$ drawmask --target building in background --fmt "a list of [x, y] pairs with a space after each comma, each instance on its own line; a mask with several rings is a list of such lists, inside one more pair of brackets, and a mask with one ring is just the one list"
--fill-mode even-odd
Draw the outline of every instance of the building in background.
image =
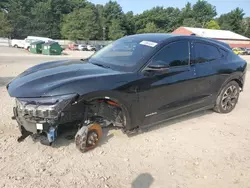
[[200, 28], [184, 27], [180, 27], [171, 33], [175, 34], [186, 35], [190, 35], [194, 34], [197, 36], [209, 38], [218, 40], [229, 44], [231, 48], [238, 47], [250, 48], [250, 39], [241, 35], [235, 33], [227, 30], [222, 30], [206, 29]]

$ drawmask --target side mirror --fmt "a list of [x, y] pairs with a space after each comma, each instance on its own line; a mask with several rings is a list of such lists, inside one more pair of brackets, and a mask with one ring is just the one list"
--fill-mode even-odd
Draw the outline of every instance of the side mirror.
[[156, 62], [151, 62], [146, 68], [145, 70], [148, 71], [164, 71], [169, 69], [169, 64], [163, 61], [154, 61]]

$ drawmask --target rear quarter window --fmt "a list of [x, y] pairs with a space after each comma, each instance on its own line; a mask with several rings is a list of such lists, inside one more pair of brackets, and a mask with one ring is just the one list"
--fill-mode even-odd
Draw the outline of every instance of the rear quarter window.
[[227, 57], [228, 53], [226, 50], [219, 48], [219, 50], [221, 54], [222, 58], [223, 58]]
[[217, 47], [209, 44], [197, 42], [196, 41], [194, 49], [195, 57], [195, 63], [200, 63], [209, 62], [213, 61], [222, 57], [221, 53]]

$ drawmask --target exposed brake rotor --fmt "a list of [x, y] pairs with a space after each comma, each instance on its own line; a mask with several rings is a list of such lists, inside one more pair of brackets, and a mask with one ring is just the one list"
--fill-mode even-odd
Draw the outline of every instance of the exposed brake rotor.
[[102, 136], [102, 129], [99, 123], [94, 123], [87, 126], [83, 126], [77, 133], [75, 137], [75, 142], [76, 146], [81, 152], [85, 152], [90, 150], [96, 147], [98, 144]]

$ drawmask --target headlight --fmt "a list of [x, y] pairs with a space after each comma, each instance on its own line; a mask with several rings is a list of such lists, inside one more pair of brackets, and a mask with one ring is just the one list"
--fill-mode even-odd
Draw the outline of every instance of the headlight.
[[59, 114], [71, 101], [76, 100], [74, 99], [78, 96], [75, 94], [71, 94], [67, 95], [55, 96], [50, 97], [30, 98], [17, 98], [16, 100], [16, 104], [18, 109], [24, 117], [26, 115], [35, 117], [48, 118], [56, 118]]

